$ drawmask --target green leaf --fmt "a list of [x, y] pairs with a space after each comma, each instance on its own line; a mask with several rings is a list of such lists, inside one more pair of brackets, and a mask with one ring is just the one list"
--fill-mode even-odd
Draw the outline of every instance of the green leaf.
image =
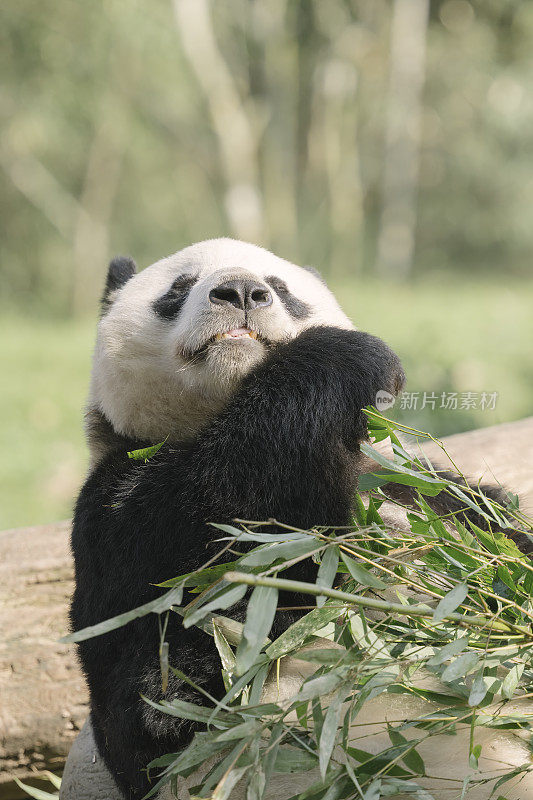
[[375, 656], [384, 658], [391, 657], [384, 640], [379, 637], [368, 625], [364, 615], [361, 611], [360, 613], [349, 613], [350, 625], [350, 629], [354, 640], [360, 648], [364, 650], [369, 656]]
[[451, 682], [465, 676], [465, 675], [473, 670], [479, 661], [479, 656], [473, 652], [467, 652], [457, 657], [444, 671], [441, 677], [444, 682]]
[[235, 656], [231, 647], [219, 627], [216, 621], [214, 619], [213, 626], [214, 642], [220, 657], [223, 669], [229, 674], [233, 673], [235, 666]]
[[386, 584], [367, 569], [343, 552], [341, 552], [341, 558], [348, 570], [351, 576], [361, 585], [377, 589], [382, 589], [386, 588]]
[[303, 617], [294, 623], [270, 645], [267, 648], [265, 652], [270, 659], [274, 660], [290, 652], [304, 642], [310, 635], [324, 627], [329, 622], [338, 618], [342, 611], [339, 607], [338, 602], [332, 605], [328, 603], [321, 608], [314, 609]]
[[259, 728], [258, 722], [255, 720], [250, 720], [234, 726], [223, 732], [217, 736], [217, 741], [228, 741], [234, 739], [240, 739], [251, 738], [258, 732]]
[[[403, 760], [404, 756], [413, 748], [413, 743], [406, 740], [403, 743], [387, 748], [376, 754], [362, 761], [358, 771], [361, 774], [371, 775], [390, 766], [392, 761], [399, 760]], [[355, 748], [349, 747], [347, 751], [359, 760], [358, 755], [365, 751], [359, 751]]]
[[381, 485], [392, 482], [397, 484], [409, 486], [417, 489], [421, 494], [433, 497], [441, 493], [447, 484], [433, 479], [427, 481], [426, 476], [419, 474], [412, 475], [401, 472], [394, 472], [380, 471], [374, 476], [381, 482]]
[[[321, 563], [317, 575], [316, 582], [317, 586], [328, 588], [332, 587], [337, 572], [339, 560], [339, 550], [338, 546], [330, 546], [323, 554]], [[320, 609], [325, 603], [327, 598], [324, 595], [316, 597], [316, 604]]]
[[227, 800], [236, 785], [250, 768], [251, 764], [246, 766], [234, 769], [226, 773], [216, 787], [211, 797], [211, 800]]
[[128, 458], [133, 460], [144, 461], [145, 463], [159, 451], [168, 438], [167, 436], [163, 441], [155, 445], [140, 449], [132, 451], [127, 452]]
[[455, 611], [464, 601], [468, 594], [468, 586], [463, 583], [457, 585], [446, 594], [444, 596], [440, 601], [435, 609], [433, 616], [433, 621], [436, 622], [443, 620], [447, 616]]
[[218, 711], [223, 705], [227, 705], [230, 701], [240, 693], [245, 686], [249, 683], [268, 661], [267, 657], [263, 655], [256, 662], [245, 674], [239, 677], [227, 692], [225, 696], [218, 703], [212, 713], [212, 719]]
[[330, 672], [325, 675], [310, 679], [305, 682], [295, 698], [295, 702], [300, 702], [330, 693], [342, 682], [343, 677], [334, 672]]
[[[524, 765], [519, 765], [521, 766], [516, 767], [505, 774], [497, 780], [492, 789], [491, 796], [492, 797], [496, 791], [498, 789], [507, 782], [513, 778], [520, 775], [524, 775]], [[497, 799], [500, 800], [500, 798]]]
[[426, 770], [423, 760], [415, 748], [416, 748], [417, 742], [410, 742], [397, 730], [389, 727], [389, 736], [393, 745], [403, 745], [409, 743], [414, 749], [407, 751], [401, 760], [408, 768], [418, 775], [424, 775]]
[[163, 588], [172, 587], [179, 583], [184, 587], [206, 587], [215, 583], [230, 569], [235, 568], [235, 562], [227, 562], [212, 566], [202, 570], [193, 571], [176, 577], [155, 585]]
[[513, 593], [516, 593], [517, 588], [511, 574], [507, 568], [503, 565], [498, 565], [497, 575], [498, 579], [502, 581]]
[[476, 676], [472, 685], [468, 701], [469, 706], [472, 707], [478, 706], [484, 699], [487, 693], [489, 687], [483, 676], [483, 670], [481, 670]]
[[475, 745], [472, 749], [469, 755], [469, 764], [472, 769], [478, 770], [478, 762], [480, 754], [482, 749], [482, 745]]
[[316, 538], [309, 536], [304, 539], [300, 539], [266, 544], [252, 551], [240, 560], [239, 564], [247, 567], [270, 566], [279, 560], [285, 561], [305, 555], [317, 549], [322, 544]]
[[352, 689], [345, 686], [336, 692], [329, 704], [325, 715], [320, 736], [319, 745], [319, 761], [320, 771], [323, 779], [325, 778], [327, 770], [336, 739], [339, 724], [339, 720], [342, 709], [342, 705], [346, 696]]
[[285, 745], [278, 748], [274, 764], [273, 771], [281, 773], [304, 772], [310, 771], [317, 766], [317, 757], [306, 750]]
[[246, 800], [261, 800], [266, 784], [266, 776], [259, 762], [254, 763], [254, 771], [249, 781], [247, 789]]
[[502, 696], [506, 699], [512, 699], [521, 677], [524, 670], [525, 665], [524, 663], [520, 663], [514, 665], [509, 671], [502, 682], [501, 691]]
[[311, 534], [295, 531], [280, 533], [265, 533], [254, 531], [244, 531], [233, 526], [225, 524], [210, 522], [209, 525], [226, 533], [233, 537], [243, 541], [253, 541], [270, 544], [274, 542], [294, 541], [294, 540], [315, 538]]
[[365, 492], [378, 488], [388, 484], [390, 480], [385, 474], [377, 473], [379, 474], [371, 473], [365, 473], [359, 476], [357, 484], [358, 491]]
[[45, 775], [48, 779], [54, 786], [55, 788], [60, 789], [62, 781], [62, 779], [54, 774], [48, 770], [44, 770], [41, 772], [39, 772], [39, 775]]
[[[221, 743], [216, 741], [216, 733], [210, 736], [205, 734], [195, 733], [193, 740], [185, 750], [174, 756], [169, 768], [172, 774], [185, 774], [198, 765], [203, 763], [209, 759], [214, 755], [222, 751], [227, 751], [228, 747], [227, 743]], [[160, 763], [162, 759], [156, 759], [148, 765], [150, 769], [166, 765]]]
[[[385, 476], [378, 472], [378, 477], [386, 477], [395, 482], [417, 487], [422, 491], [428, 488], [431, 484], [440, 491], [446, 487], [449, 482], [443, 481], [437, 478], [422, 472], [418, 472], [402, 465], [389, 459], [377, 450], [366, 443], [362, 443], [360, 446], [361, 451], [375, 461], [381, 466], [385, 468]], [[409, 484], [406, 480], [410, 480]]]
[[37, 800], [49, 800], [58, 798], [58, 794], [54, 793], [50, 793], [28, 785], [19, 780], [18, 778], [14, 777], [16, 784], [31, 797]]
[[[201, 787], [192, 787], [191, 795], [197, 799], [197, 793], [201, 792], [202, 795], [210, 797], [214, 788], [220, 781], [226, 773], [243, 760], [243, 756], [247, 760], [240, 765], [243, 765], [251, 763], [246, 754], [242, 753], [242, 741], [237, 741], [229, 751], [226, 749], [226, 755], [217, 762], [216, 765], [202, 782]], [[186, 777], [185, 772], [180, 773]], [[188, 771], [189, 776], [192, 769]]]
[[[361, 527], [366, 526], [366, 508], [359, 494], [356, 492], [354, 499], [354, 511], [357, 524]], [[355, 524], [354, 527], [358, 527]]]
[[249, 700], [249, 705], [252, 706], [259, 704], [264, 684], [269, 672], [269, 664], [264, 664], [259, 670], [253, 679]]
[[71, 643], [84, 641], [90, 638], [101, 635], [125, 625], [135, 619], [146, 615], [149, 613], [155, 613], [159, 614], [168, 610], [173, 606], [178, 606], [181, 602], [184, 588], [180, 585], [175, 587], [160, 597], [134, 609], [106, 620], [95, 625], [90, 626], [61, 638], [60, 641], [66, 643]]
[[344, 648], [336, 647], [338, 648], [332, 648], [314, 649], [307, 652], [303, 651], [299, 651], [297, 655], [298, 660], [302, 660], [313, 663], [317, 663], [323, 665], [335, 666], [342, 662], [347, 661], [354, 664], [359, 659], [356, 653], [348, 651]]
[[237, 675], [243, 675], [255, 662], [266, 640], [271, 628], [277, 608], [278, 590], [274, 588], [262, 586], [257, 586], [253, 591], [248, 604], [247, 614], [241, 641], [238, 646], [236, 654], [236, 666], [235, 670]]
[[222, 588], [220, 593], [211, 601], [199, 606], [194, 606], [191, 610], [187, 612], [183, 619], [183, 624], [186, 629], [196, 624], [212, 611], [229, 608], [241, 600], [246, 593], [247, 589], [246, 585], [221, 584]]
[[382, 501], [378, 503], [374, 497], [370, 496], [367, 511], [367, 525], [374, 523], [378, 526], [383, 524], [383, 521], [378, 511], [379, 506], [381, 505]]
[[520, 499], [518, 495], [508, 491], [506, 496], [507, 502], [507, 508], [511, 511], [518, 511], [520, 507]]
[[[141, 698], [150, 706], [171, 716], [183, 719], [206, 723], [212, 720], [212, 709], [202, 706], [177, 699], [169, 701], [163, 700], [159, 702], [155, 702], [144, 696]], [[224, 715], [215, 717], [214, 721], [225, 726], [236, 723], [241, 721], [238, 715], [225, 712], [219, 712]]]
[[464, 635], [456, 639], [450, 643], [438, 649], [432, 657], [427, 662], [427, 667], [439, 666], [450, 658], [457, 655], [469, 645], [469, 635]]

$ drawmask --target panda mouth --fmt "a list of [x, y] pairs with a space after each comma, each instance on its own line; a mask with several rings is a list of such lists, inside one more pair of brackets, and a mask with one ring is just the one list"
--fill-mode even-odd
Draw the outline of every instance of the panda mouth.
[[181, 353], [185, 358], [195, 360], [205, 357], [211, 346], [216, 346], [223, 343], [231, 343], [231, 346], [236, 345], [242, 346], [243, 343], [256, 342], [263, 344], [266, 348], [272, 344], [255, 331], [247, 327], [239, 327], [223, 331], [219, 331], [203, 343], [199, 348], [194, 351], [188, 350], [182, 350]]
[[254, 331], [245, 327], [240, 327], [216, 334], [212, 341], [228, 340], [235, 341], [240, 341], [248, 339], [257, 340], [259, 335]]

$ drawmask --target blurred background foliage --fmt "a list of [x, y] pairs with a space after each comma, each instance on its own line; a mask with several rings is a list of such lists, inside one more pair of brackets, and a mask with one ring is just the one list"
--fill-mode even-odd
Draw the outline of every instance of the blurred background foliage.
[[439, 435], [518, 418], [533, 411], [532, 317], [533, 189], [533, 4], [525, 0], [233, 0], [222, 4], [209, 0], [5, 0], [0, 10], [1, 132], [0, 141], [2, 372], [1, 414], [0, 527], [43, 522], [68, 514], [85, 465], [81, 420], [98, 302], [108, 260], [114, 253], [131, 253], [142, 267], [196, 240], [225, 234], [262, 244], [282, 256], [320, 269], [357, 325], [385, 337], [405, 361], [409, 392], [499, 392], [495, 409], [394, 409], [403, 422]]

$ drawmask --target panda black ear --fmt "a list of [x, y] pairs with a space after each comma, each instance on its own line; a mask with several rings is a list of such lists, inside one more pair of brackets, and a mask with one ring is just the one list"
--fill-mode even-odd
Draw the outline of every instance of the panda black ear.
[[108, 308], [112, 301], [112, 293], [121, 287], [136, 274], [137, 266], [134, 260], [128, 256], [117, 256], [110, 262], [104, 291], [101, 302], [104, 311]]

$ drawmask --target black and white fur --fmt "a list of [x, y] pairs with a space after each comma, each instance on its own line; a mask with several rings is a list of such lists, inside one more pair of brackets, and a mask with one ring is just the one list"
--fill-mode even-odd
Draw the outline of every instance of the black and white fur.
[[[161, 594], [153, 584], [201, 566], [214, 552], [216, 533], [208, 521], [229, 522], [232, 518], [265, 519], [271, 517], [305, 528], [318, 524], [348, 524], [357, 474], [358, 444], [367, 434], [361, 409], [374, 401], [378, 389], [397, 393], [405, 380], [397, 356], [380, 340], [356, 330], [318, 276], [249, 244], [223, 239], [196, 244], [134, 275], [133, 263], [121, 258], [111, 264], [98, 332], [87, 419], [93, 466], [76, 504], [72, 541], [76, 570], [76, 587], [70, 616], [76, 630], [145, 603]], [[158, 658], [159, 634], [157, 619], [150, 615], [118, 630], [80, 644], [79, 654], [90, 688], [92, 722], [99, 750], [127, 799], [137, 800], [147, 792], [146, 764], [158, 755], [177, 750], [189, 741], [192, 729], [184, 722], [155, 712], [139, 696], [162, 697]], [[217, 696], [222, 690], [218, 655], [208, 636], [194, 628], [186, 630], [172, 617], [166, 633], [171, 661]], [[126, 451], [167, 438], [167, 443], [147, 464], [129, 459]], [[192, 697], [190, 690], [176, 679], [171, 681], [165, 697]], [[225, 332], [245, 328], [254, 333], [237, 338], [219, 337]]]
[[[228, 522], [236, 517], [259, 520], [272, 517], [305, 529], [317, 524], [348, 525], [360, 462], [359, 443], [367, 437], [363, 408], [374, 401], [378, 389], [397, 394], [405, 379], [398, 357], [379, 339], [356, 330], [318, 276], [249, 244], [223, 239], [196, 244], [136, 274], [132, 260], [118, 259], [111, 263], [98, 331], [87, 417], [92, 466], [76, 506], [72, 539], [77, 583], [70, 613], [75, 631], [150, 601], [161, 594], [153, 584], [197, 568], [216, 552], [216, 532], [207, 522]], [[79, 653], [90, 691], [92, 724], [98, 748], [126, 799], [139, 800], [150, 788], [144, 769], [152, 759], [187, 745], [192, 733], [191, 724], [154, 711], [139, 696], [161, 699], [158, 620], [151, 614], [111, 633], [80, 643]], [[166, 632], [171, 661], [214, 695], [221, 695], [220, 662], [211, 639], [196, 628], [184, 629], [172, 614]], [[126, 450], [167, 441], [148, 463], [130, 460]], [[194, 693], [178, 679], [171, 678], [165, 697], [195, 700]], [[307, 562], [293, 571], [298, 579], [314, 580]], [[286, 616], [278, 621], [274, 635], [292, 620]], [[283, 605], [297, 605], [298, 598], [284, 598]]]

